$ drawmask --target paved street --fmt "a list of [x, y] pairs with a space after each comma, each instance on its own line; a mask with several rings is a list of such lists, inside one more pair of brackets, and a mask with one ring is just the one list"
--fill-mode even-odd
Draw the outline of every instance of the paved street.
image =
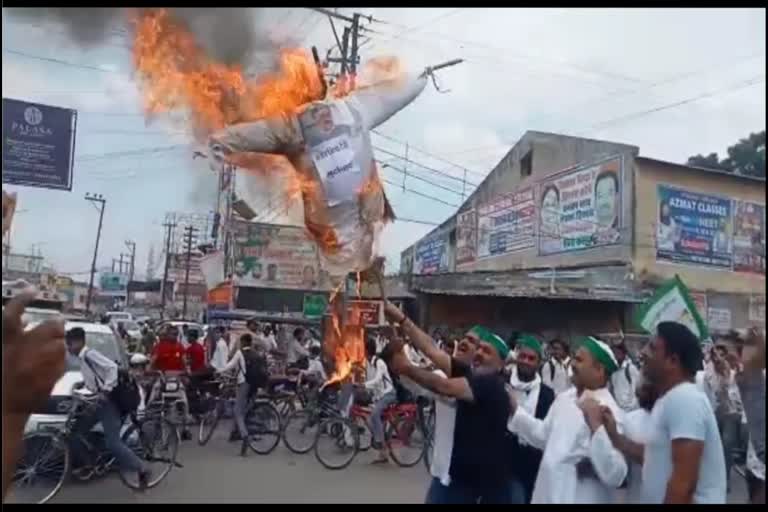
[[[135, 493], [122, 485], [117, 475], [86, 485], [68, 484], [53, 502], [60, 503], [209, 503], [222, 502], [245, 503], [422, 503], [429, 479], [423, 464], [407, 469], [398, 468], [393, 464], [387, 467], [372, 466], [367, 463], [373, 456], [373, 452], [361, 453], [347, 469], [339, 471], [327, 471], [317, 462], [312, 452], [305, 455], [296, 455], [287, 450], [281, 443], [270, 456], [249, 455], [246, 459], [237, 455], [239, 445], [214, 438], [208, 446], [202, 447], [193, 442], [184, 442], [178, 460], [186, 466], [175, 470], [156, 488], [144, 494]], [[735, 471], [732, 477], [733, 492], [729, 495], [729, 503], [743, 503], [747, 502], [745, 482]]]
[[206, 447], [200, 447], [194, 442], [183, 442], [178, 459], [186, 467], [174, 469], [160, 485], [144, 494], [138, 494], [124, 487], [116, 475], [87, 485], [70, 484], [64, 488], [54, 501], [58, 503], [163, 503], [176, 502], [199, 503], [213, 502], [318, 503], [422, 503], [427, 488], [428, 476], [423, 463], [409, 469], [400, 469], [393, 464], [388, 467], [371, 466], [367, 463], [375, 456], [372, 451], [361, 453], [349, 467], [340, 471], [329, 471], [322, 467], [311, 452], [305, 455], [295, 455], [280, 444], [270, 456], [251, 454], [245, 459], [238, 455], [239, 445], [213, 439]]

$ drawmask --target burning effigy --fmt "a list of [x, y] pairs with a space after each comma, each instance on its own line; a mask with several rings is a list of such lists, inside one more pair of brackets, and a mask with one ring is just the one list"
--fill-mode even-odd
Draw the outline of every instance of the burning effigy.
[[[238, 67], [211, 60], [184, 24], [165, 8], [138, 11], [135, 21], [134, 65], [144, 93], [146, 111], [150, 114], [183, 111], [197, 141], [207, 144], [212, 162], [227, 162], [247, 171], [258, 172], [277, 167], [288, 170], [292, 178], [283, 192], [286, 197], [300, 199], [303, 205], [305, 228], [318, 247], [322, 264], [338, 293], [349, 274], [365, 272], [374, 262], [378, 235], [385, 224], [396, 217], [386, 197], [374, 158], [370, 132], [413, 101], [423, 91], [434, 67], [417, 75], [405, 72], [396, 58], [372, 59], [357, 76], [342, 76], [334, 87], [327, 87], [318, 64], [307, 51], [296, 49], [281, 50], [278, 71], [250, 78]], [[362, 330], [349, 331], [354, 321], [342, 305], [333, 309], [333, 327], [326, 336], [329, 346], [333, 346], [336, 369], [334, 379], [350, 371], [352, 363], [364, 361]]]

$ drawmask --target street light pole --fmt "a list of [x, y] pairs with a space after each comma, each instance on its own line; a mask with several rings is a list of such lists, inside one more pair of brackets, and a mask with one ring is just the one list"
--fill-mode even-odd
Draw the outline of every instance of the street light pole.
[[90, 313], [90, 309], [93, 292], [93, 288], [100, 238], [103, 223], [104, 209], [105, 211], [106, 200], [102, 195], [86, 193], [85, 198], [88, 201], [96, 205], [99, 210], [99, 220], [93, 258], [91, 267], [88, 291], [86, 299], [86, 313]]
[[128, 286], [126, 290], [126, 306], [130, 306], [131, 300], [130, 302], [131, 295], [129, 290], [130, 284], [134, 278], [135, 263], [136, 249], [136, 243], [128, 239], [125, 243], [126, 247], [130, 249], [129, 277], [128, 282]]

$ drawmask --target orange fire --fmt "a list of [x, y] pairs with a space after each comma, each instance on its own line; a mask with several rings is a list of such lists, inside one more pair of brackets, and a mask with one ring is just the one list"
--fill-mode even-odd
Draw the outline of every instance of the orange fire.
[[[212, 133], [228, 125], [272, 117], [294, 115], [312, 101], [323, 99], [324, 89], [317, 66], [309, 53], [302, 49], [286, 49], [279, 54], [279, 71], [250, 79], [239, 66], [226, 65], [211, 59], [197, 42], [190, 31], [165, 8], [136, 10], [132, 21], [136, 28], [132, 51], [134, 69], [143, 94], [145, 112], [149, 116], [162, 113], [183, 112], [196, 140], [204, 144]], [[274, 166], [269, 160], [285, 156], [242, 153], [230, 157], [231, 162], [241, 168], [259, 172], [278, 167], [290, 167], [291, 182], [285, 191], [287, 202], [303, 199], [306, 228], [323, 252], [330, 255], [339, 248], [335, 230], [326, 221], [325, 203], [319, 182], [303, 169], [310, 163], [291, 159], [291, 166]], [[335, 382], [344, 378], [350, 373], [354, 364], [365, 361], [363, 327], [360, 323], [360, 313], [355, 307], [346, 315], [338, 308], [333, 308], [332, 324], [325, 334], [325, 344], [336, 362], [336, 369], [331, 380]], [[329, 93], [334, 97], [342, 97], [354, 90], [394, 79], [400, 72], [400, 62], [394, 58], [373, 59], [364, 66], [358, 76], [351, 75], [340, 78]], [[362, 195], [377, 193], [383, 189], [377, 173], [358, 192]]]
[[292, 114], [302, 105], [321, 98], [323, 90], [317, 67], [309, 53], [301, 49], [286, 49], [281, 52], [278, 72], [253, 79], [247, 78], [240, 66], [228, 66], [211, 60], [186, 27], [173, 17], [168, 10], [160, 8], [139, 11], [134, 20], [136, 28], [133, 46], [133, 63], [143, 90], [146, 113], [153, 114], [181, 110], [188, 112], [196, 139], [203, 140], [214, 131], [233, 123], [253, 121], [260, 118]]

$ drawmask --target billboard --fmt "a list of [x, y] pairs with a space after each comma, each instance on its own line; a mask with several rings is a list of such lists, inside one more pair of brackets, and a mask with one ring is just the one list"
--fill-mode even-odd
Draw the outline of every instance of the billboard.
[[2, 156], [2, 182], [10, 184], [71, 191], [77, 114], [75, 110], [33, 103], [3, 97], [2, 118], [2, 133], [3, 137]]
[[538, 246], [540, 255], [554, 254], [617, 244], [621, 242], [622, 208], [622, 192], [621, 188], [623, 163], [621, 157], [615, 157], [599, 163], [562, 172], [541, 181], [538, 187]]
[[477, 252], [478, 258], [486, 258], [505, 254], [534, 246], [535, 212], [534, 190], [529, 188], [500, 196], [485, 205], [479, 206], [477, 211], [478, 221], [478, 247]]
[[743, 201], [733, 200], [733, 222], [734, 226], [733, 237], [733, 267], [735, 271], [765, 274], [766, 252], [765, 238], [766, 232], [765, 227], [765, 205]]
[[314, 242], [308, 238], [303, 228], [292, 226], [284, 226], [237, 221], [233, 225], [235, 242], [234, 255], [234, 281], [237, 286], [303, 289], [314, 289], [323, 287], [325, 279], [321, 274], [317, 248]]
[[476, 258], [476, 239], [477, 225], [476, 212], [472, 210], [457, 214], [456, 239], [456, 261], [457, 265], [474, 261]]
[[127, 288], [129, 277], [127, 274], [123, 274], [111, 272], [101, 272], [99, 278], [100, 290], [99, 294], [103, 296], [122, 297], [127, 295]]
[[663, 185], [658, 185], [658, 195], [656, 235], [656, 261], [693, 264], [731, 269], [732, 263], [732, 230], [731, 203], [730, 199], [696, 193]]
[[448, 271], [448, 242], [447, 238], [444, 234], [431, 237], [423, 240], [416, 245], [413, 269], [413, 274], [430, 274], [444, 272]]

